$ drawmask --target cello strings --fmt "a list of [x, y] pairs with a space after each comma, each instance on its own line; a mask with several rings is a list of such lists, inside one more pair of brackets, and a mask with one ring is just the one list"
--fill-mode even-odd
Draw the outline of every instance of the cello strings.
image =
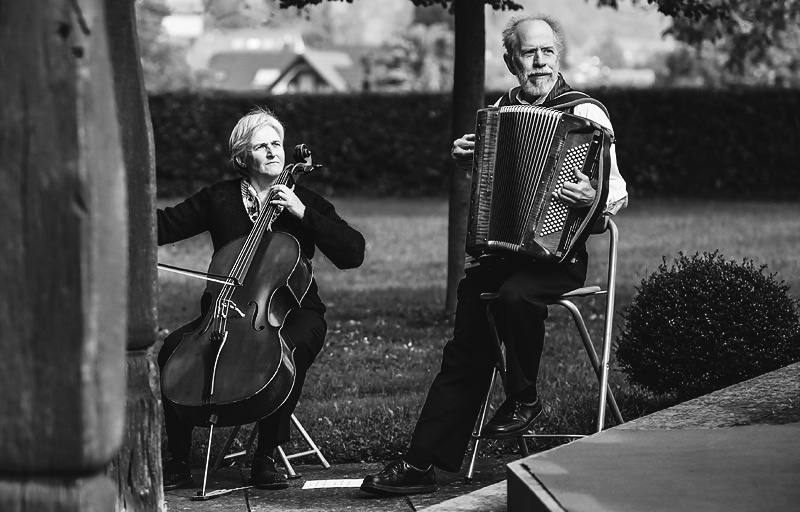
[[[283, 210], [270, 204], [275, 192], [271, 191], [266, 200], [266, 207], [262, 209], [253, 228], [249, 234], [242, 250], [235, 261], [230, 274], [238, 282], [243, 282], [246, 269], [252, 260], [258, 246], [255, 240], [260, 240], [265, 232], [270, 230], [272, 223]], [[235, 287], [225, 283], [215, 302], [215, 321], [219, 323], [217, 332], [223, 332], [227, 323], [227, 315]], [[286, 166], [282, 172], [275, 180], [275, 184], [287, 184], [291, 166]]]

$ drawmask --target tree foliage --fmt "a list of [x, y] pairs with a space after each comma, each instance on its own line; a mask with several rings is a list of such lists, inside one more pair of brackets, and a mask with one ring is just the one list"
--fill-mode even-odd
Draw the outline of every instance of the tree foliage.
[[379, 52], [375, 52], [370, 64], [372, 77], [371, 87], [375, 90], [410, 91], [448, 91], [452, 89], [454, 50], [453, 32], [443, 23], [428, 24], [414, 23], [408, 27], [404, 34], [384, 45]]
[[204, 22], [207, 27], [225, 29], [251, 28], [269, 25], [279, 25], [295, 21], [301, 17], [301, 13], [296, 10], [285, 8], [274, 0], [203, 0], [203, 6]]
[[[693, 19], [704, 17], [716, 17], [723, 16], [727, 11], [728, 0], [717, 0], [710, 2], [706, 0], [647, 0], [647, 4], [656, 4], [660, 12], [673, 17], [687, 17]], [[524, 7], [513, 0], [484, 0], [485, 4], [496, 10], [518, 10]], [[280, 7], [301, 7], [319, 4], [327, 0], [280, 0]], [[410, 0], [415, 5], [423, 7], [437, 5], [447, 8], [451, 7], [455, 0]], [[596, 0], [597, 5], [618, 8], [618, 0]], [[351, 4], [353, 0], [328, 0], [332, 1], [346, 1]], [[634, 3], [641, 3], [645, 0], [633, 0]]]
[[[709, 18], [718, 18], [726, 16], [729, 11], [728, 6], [729, 0], [647, 0], [648, 4], [657, 6], [658, 11], [674, 19], [679, 18], [694, 20]], [[597, 5], [618, 8], [618, 0], [597, 0]], [[644, 0], [631, 0], [635, 4], [639, 4], [644, 3]]]
[[[523, 7], [512, 0], [484, 0], [484, 3], [491, 6], [494, 10], [517, 10]], [[279, 0], [281, 8], [294, 7], [304, 7], [310, 5], [316, 5], [327, 0]], [[424, 7], [437, 5], [448, 8], [455, 0], [411, 0], [414, 5]], [[328, 0], [326, 1], [345, 1], [352, 4], [353, 0]]]
[[708, 17], [695, 20], [679, 18], [674, 19], [667, 33], [695, 49], [695, 58], [704, 63], [703, 67], [716, 75], [720, 84], [729, 83], [795, 85], [800, 82], [800, 0], [725, 0], [724, 4], [728, 9], [724, 15], [717, 17]]
[[[656, 6], [658, 11], [672, 18], [672, 26], [666, 31], [693, 51], [680, 50], [667, 61], [667, 70], [680, 72], [670, 80], [676, 84], [699, 83], [715, 86], [733, 83], [795, 85], [800, 83], [800, 0], [631, 0], [635, 4]], [[485, 4], [497, 10], [516, 10], [524, 7], [515, 0], [483, 0]], [[452, 12], [456, 0], [409, 0], [418, 7], [440, 6]], [[300, 7], [322, 3], [327, 0], [279, 0], [281, 8]], [[585, 0], [600, 6], [618, 8], [619, 0]]]
[[164, 0], [137, 0], [135, 4], [137, 29], [143, 76], [147, 91], [159, 91], [185, 88], [189, 87], [192, 81], [192, 73], [186, 61], [186, 49], [181, 46], [170, 41], [162, 26], [162, 21], [170, 12]]

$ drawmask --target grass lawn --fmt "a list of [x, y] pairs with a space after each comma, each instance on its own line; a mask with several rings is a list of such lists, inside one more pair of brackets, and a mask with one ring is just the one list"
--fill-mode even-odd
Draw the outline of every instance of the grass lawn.
[[[367, 256], [361, 269], [339, 271], [320, 255], [315, 258], [315, 274], [328, 309], [329, 332], [326, 345], [309, 373], [301, 401], [296, 413], [331, 462], [387, 460], [406, 449], [417, 414], [440, 363], [441, 348], [450, 336], [451, 324], [442, 316], [446, 267], [447, 204], [445, 200], [353, 199], [332, 199], [340, 214], [363, 233], [367, 241]], [[800, 280], [800, 263], [794, 253], [800, 245], [800, 203], [665, 201], [637, 201], [615, 218], [620, 230], [617, 296], [617, 311], [630, 303], [642, 279], [657, 268], [665, 256], [669, 264], [681, 251], [687, 254], [717, 250], [729, 260], [752, 259], [757, 266], [763, 264], [792, 287], [790, 292], [796, 296]], [[545, 419], [536, 424], [541, 432], [589, 432], [593, 426], [597, 385], [570, 317], [559, 308], [553, 308], [539, 384], [545, 407]], [[160, 272], [159, 325], [173, 330], [197, 315], [197, 302], [204, 286], [201, 281], [169, 273]], [[204, 270], [210, 257], [210, 242], [203, 236], [159, 249], [159, 262]], [[612, 355], [611, 385], [627, 420], [667, 405], [629, 386], [620, 372], [614, 370]], [[594, 266], [590, 265], [589, 284], [601, 284], [605, 279], [606, 237], [596, 237], [588, 243]], [[595, 341], [600, 338], [603, 301], [586, 300], [580, 305]], [[485, 448], [489, 451], [514, 451], [516, 442], [498, 442]], [[197, 429], [197, 462], [206, 441], [206, 431]]]

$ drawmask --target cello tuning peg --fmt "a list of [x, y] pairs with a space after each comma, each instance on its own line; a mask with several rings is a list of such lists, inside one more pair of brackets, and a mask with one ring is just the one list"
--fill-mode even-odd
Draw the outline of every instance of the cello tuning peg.
[[319, 169], [323, 167], [321, 164], [299, 163], [293, 165], [292, 173], [297, 174], [306, 174], [315, 170]]
[[311, 154], [311, 152], [307, 145], [303, 143], [296, 145], [293, 152], [293, 158], [295, 162], [300, 163], [311, 163], [308, 160]]

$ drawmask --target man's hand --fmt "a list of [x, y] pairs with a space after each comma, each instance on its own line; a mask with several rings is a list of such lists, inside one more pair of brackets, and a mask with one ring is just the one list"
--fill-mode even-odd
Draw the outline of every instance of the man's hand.
[[451, 156], [459, 167], [460, 168], [468, 173], [471, 173], [475, 142], [475, 134], [466, 134], [453, 142], [453, 146], [451, 150]]
[[596, 191], [587, 176], [578, 170], [575, 170], [575, 174], [578, 179], [578, 183], [567, 182], [559, 189], [554, 191], [552, 196], [562, 201], [571, 207], [579, 208], [591, 206], [596, 196]]

